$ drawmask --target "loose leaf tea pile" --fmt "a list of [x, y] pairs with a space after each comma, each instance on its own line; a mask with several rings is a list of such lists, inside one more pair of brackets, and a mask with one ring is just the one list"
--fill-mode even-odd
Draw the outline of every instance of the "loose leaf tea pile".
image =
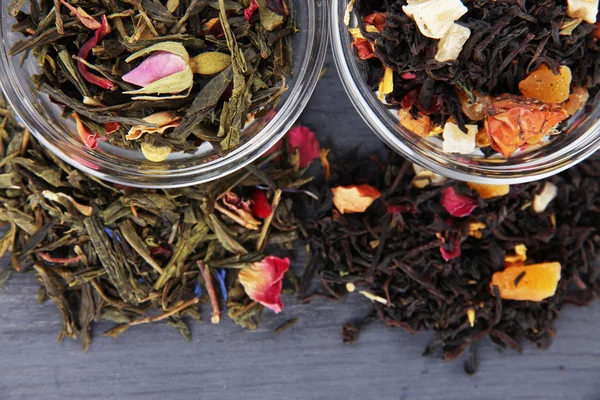
[[[565, 303], [588, 305], [600, 291], [600, 157], [596, 156], [549, 180], [509, 187], [450, 181], [394, 156], [384, 165], [377, 158], [339, 157], [320, 147], [315, 134], [303, 126], [294, 129], [256, 164], [219, 181], [183, 189], [141, 190], [107, 184], [72, 168], [47, 151], [15, 123], [0, 96], [0, 221], [6, 229], [0, 240], [0, 256], [10, 257], [10, 266], [0, 272], [0, 288], [16, 272], [33, 273], [41, 285], [38, 300], [52, 299], [60, 311], [64, 325], [59, 337], [81, 338], [85, 350], [90, 344], [94, 322], [106, 320], [116, 323], [105, 335], [115, 337], [136, 325], [157, 322], [169, 323], [190, 339], [189, 319], [200, 319], [199, 304], [210, 303], [212, 323], [218, 323], [225, 306], [229, 317], [243, 327], [253, 329], [260, 323], [264, 306], [278, 313], [283, 307], [280, 297], [285, 280], [304, 302], [321, 297], [341, 299], [350, 291], [374, 301], [373, 311], [361, 322], [344, 326], [342, 331], [344, 342], [355, 342], [362, 324], [377, 319], [411, 333], [432, 329], [436, 334], [425, 354], [441, 351], [445, 360], [455, 359], [468, 349], [470, 353], [465, 367], [470, 374], [476, 370], [475, 344], [487, 337], [496, 345], [520, 350], [524, 340], [546, 348], [554, 336], [553, 323]], [[308, 246], [309, 258], [300, 281], [288, 270], [290, 260], [269, 255], [266, 245], [281, 245], [288, 253], [299, 236]], [[323, 169], [323, 178], [305, 177], [306, 169], [319, 156]], [[319, 277], [323, 290], [312, 293], [314, 278]], [[293, 318], [275, 331], [280, 333], [298, 320]]]
[[0, 221], [6, 229], [0, 240], [0, 258], [9, 254], [11, 266], [0, 272], [0, 284], [4, 284], [14, 271], [34, 272], [42, 286], [38, 294], [40, 301], [51, 298], [60, 310], [64, 325], [59, 337], [81, 338], [85, 350], [91, 343], [91, 327], [95, 321], [111, 320], [118, 324], [104, 335], [115, 337], [134, 325], [164, 321], [177, 328], [189, 340], [188, 319], [200, 319], [198, 304], [209, 302], [212, 308], [212, 323], [218, 323], [225, 303], [228, 316], [241, 326], [254, 329], [262, 320], [263, 305], [279, 313], [283, 306], [279, 298], [285, 274], [292, 286], [296, 279], [288, 272], [289, 260], [265, 255], [267, 245], [280, 245], [286, 253], [297, 236], [296, 220], [292, 211], [293, 198], [306, 195], [297, 189], [310, 180], [298, 166], [299, 158], [295, 151], [278, 150], [259, 163], [219, 181], [189, 188], [168, 190], [144, 190], [108, 184], [77, 171], [43, 148], [23, 129], [14, 124], [9, 111], [0, 107], [4, 117], [0, 128]]
[[584, 14], [573, 5], [576, 1], [529, 0], [525, 1], [507, 0], [394, 0], [355, 0], [353, 10], [358, 22], [356, 28], [350, 28], [355, 49], [365, 78], [373, 90], [377, 90], [382, 101], [399, 109], [398, 113], [400, 124], [417, 135], [415, 140], [443, 134], [443, 152], [469, 154], [480, 148], [487, 156], [499, 153], [507, 159], [517, 151], [542, 145], [561, 123], [596, 101], [600, 79], [600, 52], [598, 28], [595, 24], [597, 10], [591, 15]]
[[[509, 347], [521, 351], [523, 340], [534, 342], [541, 348], [549, 347], [554, 335], [553, 323], [565, 303], [587, 305], [600, 291], [600, 156], [596, 156], [551, 179], [509, 187], [469, 184], [444, 179], [420, 168], [414, 173], [410, 163], [396, 158], [387, 166], [376, 160], [339, 159], [331, 164], [331, 180], [318, 190], [322, 201], [314, 203], [303, 223], [312, 254], [300, 284], [302, 296], [309, 299], [315, 296], [306, 289], [313, 276], [320, 276], [325, 296], [341, 299], [350, 291], [360, 293], [373, 301], [373, 310], [363, 322], [346, 325], [341, 332], [345, 342], [355, 342], [361, 324], [378, 318], [391, 327], [399, 327], [411, 333], [432, 329], [436, 335], [424, 354], [442, 353], [444, 360], [455, 359], [468, 349], [474, 353], [474, 346], [485, 337], [501, 348]], [[474, 373], [475, 357], [471, 355], [465, 369]]]
[[[270, 112], [287, 88], [286, 79], [291, 77], [293, 66], [292, 35], [297, 32], [295, 8], [286, 0], [207, 0], [81, 1], [77, 2], [40, 0], [23, 1], [15, 0], [8, 9], [18, 20], [12, 29], [28, 37], [12, 46], [11, 55], [33, 56], [43, 71], [32, 77], [36, 87], [64, 108], [63, 117], [75, 119], [83, 143], [93, 149], [101, 139], [126, 148], [139, 148], [150, 161], [162, 161], [173, 151], [195, 151], [201, 142], [212, 142], [221, 155], [240, 145], [245, 124]], [[29, 12], [22, 11], [29, 5]]]

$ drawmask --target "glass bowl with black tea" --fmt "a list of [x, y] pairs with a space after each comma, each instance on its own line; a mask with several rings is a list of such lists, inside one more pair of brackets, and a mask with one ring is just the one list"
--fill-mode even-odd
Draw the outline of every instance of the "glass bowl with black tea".
[[532, 181], [555, 174], [586, 158], [600, 147], [599, 95], [600, 73], [600, 32], [597, 21], [598, 0], [333, 0], [330, 26], [335, 60], [344, 86], [359, 113], [376, 134], [395, 150], [416, 163], [436, 173], [456, 179], [491, 184], [505, 184]]
[[17, 115], [39, 141], [68, 163], [97, 177], [125, 185], [143, 187], [180, 187], [212, 180], [237, 170], [258, 157], [281, 139], [303, 110], [316, 85], [324, 60], [327, 45], [325, 0], [114, 0], [101, 2], [84, 0], [2, 0], [0, 60], [0, 83]]

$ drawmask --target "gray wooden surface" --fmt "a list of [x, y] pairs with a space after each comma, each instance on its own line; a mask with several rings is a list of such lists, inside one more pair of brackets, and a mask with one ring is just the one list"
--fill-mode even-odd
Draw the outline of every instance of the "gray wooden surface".
[[[396, 399], [446, 399], [600, 399], [600, 303], [584, 309], [568, 307], [558, 322], [556, 340], [550, 350], [543, 351], [527, 346], [523, 356], [510, 351], [499, 355], [487, 342], [479, 346], [480, 372], [472, 378], [463, 373], [462, 361], [446, 364], [435, 358], [422, 358], [421, 353], [429, 338], [428, 333], [412, 336], [402, 331], [374, 324], [364, 331], [356, 345], [348, 346], [341, 343], [339, 332], [342, 324], [365, 313], [369, 308], [368, 300], [356, 294], [340, 305], [318, 300], [309, 305], [299, 305], [290, 297], [284, 297], [285, 309], [281, 315], [266, 312], [264, 326], [256, 332], [245, 332], [225, 319], [218, 327], [203, 323], [193, 325], [193, 342], [187, 343], [174, 328], [163, 325], [134, 327], [117, 340], [97, 336], [88, 353], [82, 353], [79, 343], [70, 340], [58, 345], [56, 337], [60, 329], [58, 312], [51, 302], [38, 306], [35, 296], [38, 286], [30, 275], [17, 275], [0, 293], [0, 400], [27, 399], [219, 399]], [[381, 149], [381, 145], [355, 112], [341, 87], [332, 60], [327, 61], [328, 70], [301, 121], [318, 132], [321, 138], [331, 137], [339, 149], [360, 145], [365, 152]], [[279, 335], [272, 334], [272, 330], [291, 317], [300, 317], [299, 324]], [[102, 324], [95, 332], [101, 332], [108, 327]]]

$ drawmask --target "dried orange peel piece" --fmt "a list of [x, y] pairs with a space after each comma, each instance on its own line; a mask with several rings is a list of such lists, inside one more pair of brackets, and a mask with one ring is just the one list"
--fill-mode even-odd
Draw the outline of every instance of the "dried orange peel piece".
[[524, 301], [533, 301], [538, 302], [554, 295], [556, 291], [558, 283], [561, 277], [561, 265], [557, 262], [550, 262], [525, 266], [510, 266], [503, 271], [494, 273], [492, 277], [491, 286], [492, 292], [494, 286], [498, 287], [501, 299]]
[[398, 113], [399, 119], [402, 126], [416, 134], [422, 138], [427, 137], [433, 128], [433, 123], [430, 117], [419, 111], [418, 113], [418, 117], [414, 118], [409, 110], [403, 109], [401, 108]]
[[500, 197], [505, 195], [509, 193], [510, 189], [510, 185], [498, 185], [480, 184], [469, 182], [467, 184], [469, 188], [479, 193], [480, 197], [483, 199], [490, 199], [496, 197]]
[[559, 66], [559, 74], [555, 74], [546, 64], [542, 64], [537, 70], [532, 72], [524, 80], [519, 83], [519, 89], [524, 96], [542, 101], [546, 103], [562, 103], [568, 100], [570, 92], [570, 88], [572, 77], [570, 68], [566, 66]]

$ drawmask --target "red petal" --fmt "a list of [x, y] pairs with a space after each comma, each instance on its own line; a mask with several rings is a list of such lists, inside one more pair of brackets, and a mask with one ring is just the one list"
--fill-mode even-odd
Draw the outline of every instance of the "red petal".
[[120, 128], [120, 124], [115, 122], [111, 123], [107, 123], [105, 124], [106, 134], [107, 135], [114, 133]]
[[306, 127], [302, 126], [295, 127], [288, 132], [287, 136], [289, 151], [292, 152], [296, 149], [298, 149], [300, 160], [299, 164], [300, 168], [303, 168], [310, 164], [313, 160], [320, 157], [320, 145], [316, 137], [316, 134]]
[[256, 216], [263, 219], [270, 217], [272, 213], [272, 209], [267, 197], [263, 191], [259, 189], [255, 189], [252, 193], [252, 198], [253, 202], [252, 207], [252, 213]]
[[450, 244], [452, 248], [450, 250], [446, 249], [443, 245], [441, 247], [440, 245], [440, 250], [441, 254], [445, 261], [449, 261], [458, 257], [460, 257], [461, 253], [460, 241], [456, 238], [454, 238], [454, 237], [450, 239]]
[[288, 258], [283, 259], [272, 256], [268, 256], [259, 262], [253, 263], [251, 267], [241, 270], [238, 276], [240, 281], [249, 297], [254, 300], [277, 313], [281, 312], [283, 308], [283, 304], [280, 298], [282, 287], [282, 282], [284, 275], [289, 268], [290, 262]]
[[78, 256], [70, 258], [56, 258], [52, 257], [49, 253], [39, 252], [38, 251], [38, 256], [44, 260], [50, 263], [61, 264], [71, 264], [76, 263], [80, 261], [82, 257]]
[[362, 60], [367, 60], [376, 57], [371, 42], [366, 39], [362, 38], [355, 38], [353, 44], [354, 47], [356, 48], [358, 57]]
[[407, 80], [417, 79], [416, 78], [416, 74], [410, 72], [406, 72], [402, 74], [401, 73], [401, 78]]
[[441, 110], [443, 103], [439, 96], [435, 96], [430, 107], [426, 108], [419, 102], [420, 89], [414, 89], [408, 93], [402, 98], [401, 103], [401, 107], [405, 109], [410, 109], [413, 105], [417, 107], [417, 109], [427, 115], [435, 114]]
[[[93, 37], [83, 44], [78, 54], [79, 58], [86, 60], [92, 48], [96, 46], [100, 40], [102, 40], [111, 30], [105, 15], [102, 15], [101, 27], [95, 31], [94, 37]], [[112, 89], [115, 85], [108, 79], [95, 75], [88, 71], [87, 66], [80, 61], [77, 61], [78, 69], [85, 79], [89, 82], [108, 90]]]
[[259, 8], [258, 3], [255, 1], [257, 0], [252, 0], [249, 7], [244, 10], [244, 16], [246, 20], [246, 21], [250, 22], [251, 17], [254, 15]]
[[478, 204], [476, 199], [471, 197], [458, 194], [453, 187], [449, 187], [442, 192], [441, 203], [444, 207], [452, 216], [457, 217], [464, 217], [470, 215], [475, 208], [477, 208]]
[[76, 122], [77, 126], [77, 130], [80, 137], [87, 147], [93, 150], [97, 147], [97, 135], [90, 130], [82, 121], [77, 113], [73, 113], [73, 116]]
[[407, 213], [411, 213], [415, 211], [414, 207], [411, 205], [387, 205], [386, 208], [386, 213], [390, 215], [397, 214]]
[[375, 12], [371, 14], [362, 18], [365, 24], [369, 24], [375, 26], [378, 31], [381, 32], [384, 30], [386, 22], [386, 13], [382, 12]]

